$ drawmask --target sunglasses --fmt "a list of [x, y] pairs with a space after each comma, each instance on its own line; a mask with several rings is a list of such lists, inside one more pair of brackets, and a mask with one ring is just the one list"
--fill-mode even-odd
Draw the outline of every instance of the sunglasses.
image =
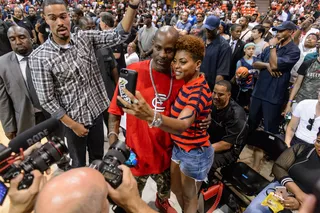
[[309, 126], [308, 124], [306, 128], [310, 131], [311, 131], [315, 120], [314, 118], [312, 119], [310, 118], [308, 122], [309, 124]]

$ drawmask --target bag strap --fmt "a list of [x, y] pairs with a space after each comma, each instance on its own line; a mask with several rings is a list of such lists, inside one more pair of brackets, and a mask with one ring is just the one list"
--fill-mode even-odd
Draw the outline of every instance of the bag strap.
[[215, 201], [213, 205], [207, 212], [208, 213], [212, 213], [217, 207], [221, 199], [224, 186], [222, 182], [220, 182], [219, 185], [219, 190], [216, 197]]
[[241, 36], [240, 40], [242, 40], [250, 30], [249, 30], [242, 36]]

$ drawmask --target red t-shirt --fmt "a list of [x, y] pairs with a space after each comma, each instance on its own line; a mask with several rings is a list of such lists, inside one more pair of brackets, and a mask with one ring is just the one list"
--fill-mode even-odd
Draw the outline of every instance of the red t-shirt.
[[[173, 144], [170, 137], [169, 133], [165, 132], [158, 128], [149, 128], [148, 123], [131, 115], [127, 115], [126, 134], [126, 144], [136, 153], [138, 162], [137, 166], [131, 169], [133, 175], [140, 176], [154, 174], [159, 174], [170, 167], [171, 156]], [[152, 84], [149, 72], [149, 67], [150, 61], [148, 60], [129, 65], [127, 68], [138, 72], [138, 77], [136, 90], [140, 91], [140, 92], [148, 104], [153, 108], [155, 103], [155, 93]], [[162, 94], [166, 97], [168, 95], [170, 86], [170, 75], [151, 70], [158, 94]], [[162, 105], [158, 105], [159, 110], [163, 110], [162, 114], [170, 117], [170, 109], [175, 100], [180, 89], [184, 83], [183, 81], [179, 81], [174, 78], [173, 83], [172, 91], [168, 100], [164, 101]], [[123, 112], [121, 108], [117, 106], [117, 101], [118, 87], [117, 87], [110, 105], [108, 112], [117, 115], [123, 115]]]

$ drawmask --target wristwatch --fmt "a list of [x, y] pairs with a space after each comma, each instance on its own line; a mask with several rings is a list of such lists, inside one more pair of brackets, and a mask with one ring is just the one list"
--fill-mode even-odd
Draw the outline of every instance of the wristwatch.
[[276, 48], [276, 45], [270, 45], [269, 48], [272, 49]]

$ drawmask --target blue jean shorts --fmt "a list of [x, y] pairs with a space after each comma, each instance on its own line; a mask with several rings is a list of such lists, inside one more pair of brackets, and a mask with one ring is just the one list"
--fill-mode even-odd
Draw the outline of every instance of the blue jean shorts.
[[180, 169], [183, 174], [198, 181], [205, 181], [207, 178], [208, 173], [213, 163], [214, 157], [214, 150], [212, 146], [204, 147], [193, 149], [188, 152], [187, 152], [181, 148], [179, 146], [175, 145], [172, 152], [172, 156], [171, 160], [178, 164], [179, 164]]

